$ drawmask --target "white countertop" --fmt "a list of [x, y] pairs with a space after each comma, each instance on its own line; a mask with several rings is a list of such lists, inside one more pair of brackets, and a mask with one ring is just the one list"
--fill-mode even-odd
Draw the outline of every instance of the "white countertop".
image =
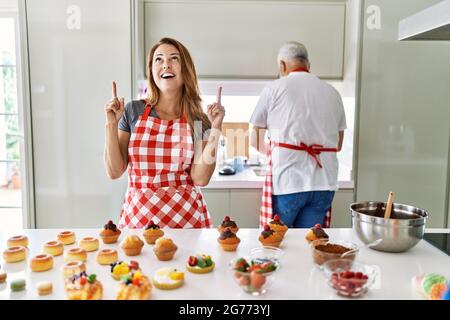
[[[258, 240], [259, 229], [241, 229], [237, 232], [241, 242], [236, 252], [223, 252], [217, 242], [218, 232], [214, 229], [165, 229], [166, 236], [172, 238], [179, 248], [173, 260], [165, 262], [157, 260], [150, 245], [145, 245], [141, 254], [136, 257], [126, 257], [119, 248], [119, 259], [128, 261], [132, 259], [138, 261], [145, 275], [152, 276], [156, 269], [163, 267], [175, 267], [185, 271], [185, 283], [182, 288], [166, 291], [152, 288], [151, 299], [192, 300], [202, 299], [249, 300], [280, 299], [346, 299], [336, 295], [326, 282], [325, 278], [313, 262], [309, 246], [304, 238], [308, 229], [290, 229], [287, 233], [281, 247], [284, 251], [280, 269], [275, 276], [277, 281], [264, 296], [254, 297], [242, 291], [234, 281], [232, 273], [228, 268], [229, 261], [238, 256], [245, 256], [252, 248], [261, 246]], [[420, 241], [413, 249], [403, 253], [386, 253], [363, 248], [356, 259], [360, 262], [379, 266], [380, 276], [376, 286], [362, 299], [424, 299], [411, 288], [411, 277], [421, 273], [440, 273], [450, 278], [450, 257], [424, 241]], [[61, 268], [63, 264], [63, 255], [54, 259], [55, 265], [53, 269], [42, 273], [31, 272], [26, 261], [6, 264], [1, 259], [1, 266], [8, 274], [7, 283], [0, 284], [0, 299], [66, 299]], [[97, 252], [88, 253], [87, 269], [88, 273], [95, 273], [105, 289], [103, 299], [115, 299], [118, 282], [112, 279], [109, 266], [101, 266], [96, 263]], [[215, 270], [208, 274], [192, 274], [186, 271], [184, 265], [189, 255], [203, 253], [211, 255], [216, 264]], [[43, 243], [55, 239], [60, 230], [56, 229], [24, 230], [30, 241], [28, 259], [41, 252]], [[352, 229], [326, 229], [331, 239], [352, 241], [357, 244], [361, 244]], [[35, 284], [40, 281], [52, 281], [54, 288], [53, 294], [41, 297], [37, 295]], [[19, 292], [11, 292], [9, 282], [19, 278], [25, 278], [27, 282], [27, 290]], [[87, 236], [98, 236], [99, 229], [73, 229], [78, 239]], [[15, 234], [1, 233], [0, 238], [0, 252], [6, 248], [6, 240]], [[124, 230], [119, 241], [127, 234], [141, 234], [142, 230]], [[118, 248], [118, 243], [111, 245], [101, 244], [100, 248]], [[65, 250], [74, 246], [66, 246]]]
[[[208, 185], [201, 189], [252, 189], [262, 188], [264, 183], [265, 178], [264, 175], [257, 175], [252, 169], [260, 170], [262, 168], [256, 167], [248, 167], [244, 169], [244, 170], [233, 175], [219, 175], [217, 169], [214, 173]], [[338, 181], [339, 189], [353, 189], [354, 185], [353, 181]]]

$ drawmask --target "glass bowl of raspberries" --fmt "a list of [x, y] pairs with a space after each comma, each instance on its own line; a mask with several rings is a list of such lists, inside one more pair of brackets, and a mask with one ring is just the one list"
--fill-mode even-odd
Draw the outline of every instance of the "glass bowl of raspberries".
[[327, 261], [323, 265], [323, 270], [328, 280], [328, 284], [333, 288], [338, 295], [346, 297], [362, 297], [368, 292], [375, 282], [377, 275], [377, 267], [368, 265], [347, 259], [336, 259]]

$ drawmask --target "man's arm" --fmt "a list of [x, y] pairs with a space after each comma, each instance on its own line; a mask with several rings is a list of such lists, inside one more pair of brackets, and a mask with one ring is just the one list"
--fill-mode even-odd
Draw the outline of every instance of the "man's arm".
[[255, 148], [258, 152], [265, 154], [267, 153], [267, 146], [264, 140], [267, 129], [265, 128], [260, 127], [256, 126], [253, 126], [253, 128], [251, 132], [251, 146]]
[[339, 153], [340, 150], [341, 151], [343, 143], [344, 135], [344, 131], [339, 131], [339, 136], [338, 149], [337, 147]]

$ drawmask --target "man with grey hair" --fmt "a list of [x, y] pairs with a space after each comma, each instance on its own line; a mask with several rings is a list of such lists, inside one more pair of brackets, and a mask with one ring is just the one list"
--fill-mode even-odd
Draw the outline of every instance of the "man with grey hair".
[[[329, 213], [335, 192], [338, 188], [337, 180], [338, 170], [337, 152], [341, 150], [346, 123], [345, 114], [341, 97], [337, 90], [310, 72], [310, 64], [307, 49], [303, 44], [292, 41], [284, 44], [278, 52], [278, 66], [280, 78], [267, 85], [262, 92], [250, 121], [254, 127], [251, 143], [259, 152], [268, 152], [268, 165], [260, 215], [260, 226], [265, 226], [276, 214], [288, 227], [309, 228], [319, 224], [325, 227], [330, 227]], [[270, 143], [266, 146], [263, 139], [267, 130]]]

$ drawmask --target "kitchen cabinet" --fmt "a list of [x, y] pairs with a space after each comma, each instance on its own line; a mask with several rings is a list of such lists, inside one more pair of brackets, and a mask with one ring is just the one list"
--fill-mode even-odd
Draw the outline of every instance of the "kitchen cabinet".
[[286, 41], [294, 40], [304, 43], [309, 51], [312, 68], [312, 72], [323, 78], [332, 79], [343, 79], [343, 70], [345, 27], [345, 2], [325, 2], [279, 1], [146, 1], [145, 10], [146, 52], [162, 37], [169, 36], [181, 41], [189, 50], [193, 56], [199, 78], [238, 79], [268, 79], [275, 78], [277, 74], [277, 56], [279, 47]]
[[126, 173], [123, 179], [112, 181], [106, 175], [103, 159], [105, 132], [104, 106], [111, 98], [112, 80], [117, 81], [118, 95], [128, 101], [131, 97], [131, 14], [130, 1], [116, 0], [74, 0], [69, 2], [57, 0], [29, 0], [25, 2], [29, 61], [32, 123], [36, 228], [102, 226], [109, 218], [117, 221], [126, 188]]
[[[428, 211], [427, 227], [445, 227], [447, 223], [448, 186], [450, 114], [449, 102], [450, 98], [450, 46], [450, 42], [416, 41], [398, 41], [398, 24], [402, 19], [433, 5], [439, 2], [432, 0], [366, 0], [363, 5], [365, 13], [370, 6], [378, 7], [381, 17], [379, 28], [375, 27], [369, 28], [363, 23], [360, 85], [358, 154], [356, 189], [358, 201], [374, 200], [386, 202], [389, 191], [396, 191], [396, 202], [417, 206]], [[369, 19], [373, 13], [366, 13], [364, 19]]]
[[209, 190], [202, 187], [202, 193], [206, 202], [207, 209], [211, 216], [214, 226], [215, 227], [220, 224], [225, 216], [233, 216], [231, 217], [236, 218], [230, 211], [230, 189], [221, 189]]
[[[233, 218], [237, 223], [239, 227], [246, 228], [259, 228], [259, 213], [261, 204], [262, 192], [262, 188], [252, 188], [244, 189], [240, 188], [212, 189], [206, 187], [201, 189], [208, 209], [213, 220], [214, 226], [218, 225], [222, 222], [223, 218], [227, 215]], [[341, 189], [336, 192], [333, 202], [332, 225], [333, 228], [347, 228], [351, 227], [351, 217], [349, 208], [353, 200], [354, 193], [353, 189]]]

